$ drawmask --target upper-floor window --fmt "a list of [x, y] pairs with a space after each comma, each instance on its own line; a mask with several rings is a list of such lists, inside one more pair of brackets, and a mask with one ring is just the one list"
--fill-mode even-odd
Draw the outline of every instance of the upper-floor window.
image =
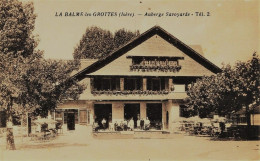
[[147, 90], [157, 91], [164, 90], [165, 90], [165, 79], [163, 78], [147, 78]]
[[94, 83], [94, 89], [97, 90], [120, 90], [120, 78], [116, 78], [106, 77], [103, 78], [97, 77], [93, 79]]
[[124, 78], [124, 90], [141, 90], [142, 88], [142, 78]]
[[191, 83], [196, 81], [196, 78], [180, 77], [173, 77], [173, 81], [172, 79], [173, 82], [174, 92], [187, 92], [189, 88], [190, 86], [191, 88]]

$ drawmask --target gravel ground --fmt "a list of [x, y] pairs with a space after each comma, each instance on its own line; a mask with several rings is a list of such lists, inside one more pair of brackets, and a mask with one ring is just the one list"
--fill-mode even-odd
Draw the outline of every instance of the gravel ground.
[[27, 160], [25, 161], [34, 160], [74, 160], [72, 161], [81, 160], [144, 160], [148, 161], [163, 160], [260, 160], [259, 141], [213, 141], [208, 137], [201, 137], [177, 135], [171, 139], [93, 139], [90, 133], [90, 128], [79, 126], [76, 131], [66, 132], [60, 135], [54, 140], [42, 142], [30, 141], [30, 138], [15, 138], [17, 150], [13, 151], [9, 151], [5, 150], [5, 146], [4, 137], [0, 138], [0, 161], [15, 160]]

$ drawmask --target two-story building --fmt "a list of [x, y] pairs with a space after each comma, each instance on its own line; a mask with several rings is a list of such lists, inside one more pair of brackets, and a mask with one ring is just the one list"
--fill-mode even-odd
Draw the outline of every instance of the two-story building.
[[211, 75], [221, 71], [221, 69], [212, 63], [203, 56], [201, 47], [198, 45], [187, 45], [160, 27], [155, 26], [150, 29], [128, 43], [112, 52], [106, 57], [99, 60], [82, 60], [82, 67], [83, 69], [76, 73], [73, 77], [87, 85], [87, 89], [81, 94], [79, 100], [75, 101], [67, 101], [59, 106], [56, 111], [55, 120], [61, 120], [64, 124], [69, 123], [68, 129], [74, 129], [74, 124], [85, 124], [90, 125], [95, 122], [100, 124], [102, 119], [106, 119], [108, 123], [123, 120], [128, 120], [133, 118], [136, 126], [136, 119], [148, 118], [151, 123], [151, 128], [159, 124], [165, 130], [172, 128], [174, 120], [179, 120], [182, 116], [185, 103], [187, 85], [204, 75]]

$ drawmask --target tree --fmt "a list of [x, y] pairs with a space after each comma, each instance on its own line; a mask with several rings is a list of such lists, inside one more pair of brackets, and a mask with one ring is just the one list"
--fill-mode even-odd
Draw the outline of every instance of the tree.
[[[0, 98], [1, 108], [5, 108], [7, 112], [7, 149], [15, 149], [14, 142], [13, 134], [11, 124], [12, 126], [12, 118], [13, 108], [15, 100], [20, 94], [20, 86], [18, 85], [21, 80], [21, 76], [24, 72], [23, 68], [21, 65], [24, 58], [33, 54], [34, 53], [34, 49], [37, 44], [32, 34], [34, 27], [35, 17], [37, 17], [33, 13], [33, 7], [31, 3], [24, 5], [16, 0], [12, 1], [6, 0], [2, 0], [0, 4], [0, 53], [1, 57], [0, 68], [0, 82], [1, 80], [0, 89]], [[38, 51], [39, 56], [42, 54]]]
[[104, 57], [117, 48], [123, 45], [135, 37], [139, 35], [139, 31], [134, 32], [128, 31], [124, 29], [117, 30], [113, 35], [110, 31], [102, 29], [98, 27], [90, 27], [88, 28], [87, 28], [85, 33], [77, 46], [74, 50], [73, 57], [74, 55], [74, 59], [87, 59], [85, 58], [92, 59], [99, 59]]
[[47, 116], [49, 110], [55, 109], [59, 103], [61, 103], [65, 100], [71, 99], [76, 100], [86, 87], [78, 83], [77, 80], [71, 79], [71, 74], [73, 70], [78, 70], [79, 65], [79, 61], [69, 60], [70, 61], [56, 60], [52, 60], [38, 59], [37, 61], [31, 62], [26, 71], [24, 75], [22, 75], [23, 92], [21, 95], [22, 100], [19, 100], [19, 104], [26, 106], [30, 105], [30, 107], [35, 107], [29, 112], [33, 112], [36, 115]]
[[134, 38], [140, 35], [139, 31], [135, 31], [135, 32], [128, 31], [124, 29], [120, 29], [116, 31], [114, 35], [114, 48], [118, 48], [127, 43]]
[[34, 13], [33, 3], [23, 4], [16, 0], [11, 1], [7, 0], [2, 0], [0, 4], [0, 54], [1, 58], [0, 61], [0, 110], [5, 110], [7, 117], [7, 133], [6, 137], [7, 145], [7, 149], [15, 150], [15, 146], [13, 134], [12, 122], [12, 118], [15, 113], [34, 112], [42, 113], [44, 111], [55, 108], [58, 103], [65, 99], [77, 99], [78, 95], [83, 91], [84, 86], [78, 84], [76, 80], [71, 80], [71, 72], [79, 67], [79, 62], [74, 60], [65, 62], [63, 61], [47, 60], [43, 59], [43, 52], [35, 49], [37, 47], [38, 41], [32, 33], [36, 17]]
[[200, 116], [204, 117], [208, 115], [209, 113], [214, 112], [220, 115], [224, 115], [232, 113], [237, 111], [246, 106], [247, 125], [250, 126], [250, 107], [254, 107], [259, 106], [259, 85], [260, 77], [259, 64], [259, 60], [258, 56], [254, 52], [252, 59], [248, 61], [244, 62], [237, 62], [233, 68], [229, 65], [223, 67], [222, 72], [215, 75], [209, 76], [205, 76], [201, 79], [197, 80], [195, 84], [194, 82], [189, 89], [188, 94], [190, 102], [188, 106], [193, 110], [199, 112]]

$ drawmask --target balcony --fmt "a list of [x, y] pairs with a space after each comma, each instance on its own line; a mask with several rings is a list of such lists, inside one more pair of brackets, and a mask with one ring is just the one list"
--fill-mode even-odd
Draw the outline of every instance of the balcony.
[[86, 89], [89, 92], [85, 92], [80, 99], [97, 100], [160, 100], [175, 99], [179, 99], [187, 97], [185, 90], [183, 85], [178, 85], [172, 84], [172, 78], [149, 77], [145, 78], [135, 77], [103, 77], [95, 77], [90, 79], [91, 88]]
[[154, 71], [169, 72], [178, 72], [181, 68], [181, 66], [180, 65], [176, 65], [172, 66], [168, 65], [163, 66], [161, 65], [143, 65], [138, 64], [134, 65], [131, 65], [130, 67], [130, 71], [135, 71], [150, 72]]
[[169, 91], [167, 90], [163, 90], [157, 91], [149, 90], [143, 91], [145, 90], [125, 90], [121, 91], [113, 90], [114, 91], [108, 90], [93, 90], [92, 93], [94, 95], [104, 95], [102, 94], [107, 95], [165, 95], [169, 94]]

